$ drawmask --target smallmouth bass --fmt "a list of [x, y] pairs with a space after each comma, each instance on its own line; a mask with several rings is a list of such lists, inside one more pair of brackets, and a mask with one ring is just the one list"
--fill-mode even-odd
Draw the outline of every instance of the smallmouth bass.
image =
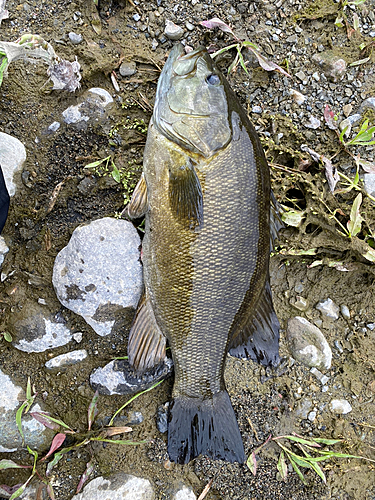
[[164, 360], [167, 339], [170, 345], [175, 368], [175, 375], [168, 429], [168, 453], [172, 461], [186, 463], [201, 454], [232, 462], [245, 460], [244, 448], [236, 419], [224, 382], [224, 371], [227, 354], [255, 360], [267, 366], [278, 365], [279, 324], [273, 308], [269, 278], [270, 222], [270, 186], [269, 169], [257, 134], [228, 83], [203, 46], [185, 55], [183, 45], [176, 45], [172, 50], [159, 79], [153, 116], [150, 122], [144, 156], [143, 173], [128, 208], [131, 218], [146, 215], [145, 236], [143, 242], [143, 257], [145, 293], [140, 303], [129, 336], [128, 352], [130, 363], [139, 373], [149, 369]]

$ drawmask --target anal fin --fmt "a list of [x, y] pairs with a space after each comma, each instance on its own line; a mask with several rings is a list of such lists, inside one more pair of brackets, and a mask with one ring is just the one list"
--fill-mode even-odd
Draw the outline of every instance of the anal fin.
[[139, 218], [145, 215], [148, 210], [148, 204], [147, 187], [145, 179], [143, 172], [142, 175], [135, 188], [130, 202], [128, 206], [128, 213], [129, 217], [134, 219]]
[[253, 313], [249, 315], [243, 323], [238, 324], [236, 328], [232, 333], [229, 348], [229, 354], [235, 357], [249, 359], [249, 358], [260, 363], [265, 366], [278, 366], [280, 362], [279, 353], [279, 329], [280, 325], [273, 307], [271, 290], [268, 278], [263, 292]]
[[138, 373], [142, 373], [156, 366], [164, 360], [166, 355], [166, 339], [157, 324], [150, 301], [145, 293], [139, 304], [133, 324], [130, 331], [128, 345], [128, 351], [129, 363]]

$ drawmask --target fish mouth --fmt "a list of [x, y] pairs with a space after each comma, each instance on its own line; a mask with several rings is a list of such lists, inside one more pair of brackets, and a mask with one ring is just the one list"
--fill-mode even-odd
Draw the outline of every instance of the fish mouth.
[[196, 71], [197, 61], [207, 52], [205, 46], [199, 46], [194, 50], [187, 53], [182, 53], [176, 57], [172, 65], [173, 71], [174, 76], [186, 77], [187, 78], [194, 76]]

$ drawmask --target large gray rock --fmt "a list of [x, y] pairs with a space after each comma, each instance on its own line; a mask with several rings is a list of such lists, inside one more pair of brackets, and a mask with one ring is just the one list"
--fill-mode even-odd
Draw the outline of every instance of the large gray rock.
[[311, 367], [315, 367], [323, 371], [327, 370], [331, 367], [332, 352], [327, 342], [322, 333], [319, 329], [304, 318], [298, 316], [288, 321], [286, 333], [286, 337], [289, 349], [293, 357], [306, 366]]
[[23, 144], [16, 138], [0, 131], [0, 163], [3, 173], [6, 185], [10, 196], [12, 197], [16, 191], [16, 185], [14, 181], [14, 176], [16, 172], [20, 171], [26, 159], [26, 150]]
[[122, 473], [118, 473], [106, 478], [100, 477], [96, 478], [87, 484], [82, 492], [74, 496], [71, 500], [154, 500], [155, 496], [154, 490], [149, 480]]
[[[16, 413], [25, 398], [25, 391], [14, 383], [10, 376], [0, 370], [0, 385], [1, 389], [0, 394], [0, 452], [12, 452], [22, 448], [22, 439], [16, 424]], [[55, 432], [45, 427], [28, 414], [22, 418], [22, 425], [25, 438], [25, 443], [33, 449], [42, 451], [48, 447], [54, 437]], [[38, 404], [34, 404], [30, 411], [44, 411]]]
[[58, 298], [63, 305], [84, 318], [97, 334], [105, 336], [120, 330], [126, 321], [130, 321], [140, 298], [143, 286], [142, 266], [140, 260], [140, 239], [136, 230], [130, 222], [111, 218], [103, 218], [77, 228], [73, 233], [68, 245], [60, 251], [56, 258], [53, 271], [53, 284]]

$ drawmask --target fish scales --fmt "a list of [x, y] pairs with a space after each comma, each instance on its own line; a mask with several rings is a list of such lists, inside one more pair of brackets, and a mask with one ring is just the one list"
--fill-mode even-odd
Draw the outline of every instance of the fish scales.
[[[147, 192], [145, 236], [143, 242], [143, 258], [146, 300], [155, 317], [154, 329], [169, 340], [175, 368], [175, 378], [169, 424], [168, 449], [171, 460], [185, 463], [201, 453], [217, 458], [244, 462], [244, 450], [233, 410], [224, 383], [225, 360], [229, 349], [235, 349], [235, 355], [256, 358], [265, 364], [277, 364], [278, 327], [269, 293], [268, 272], [270, 229], [270, 185], [268, 168], [258, 137], [224, 78], [214, 66], [206, 51], [201, 48], [191, 55], [183, 56], [182, 49], [177, 47], [172, 52], [160, 78], [153, 118], [150, 123], [144, 157], [143, 179], [140, 184]], [[212, 102], [212, 124], [207, 120], [209, 109], [198, 90], [198, 97], [186, 90], [187, 105], [183, 107], [184, 94], [173, 101], [173, 85], [168, 86], [168, 77], [175, 77], [177, 91], [179, 73], [184, 77], [184, 63], [189, 64], [189, 78], [202, 78], [203, 95], [210, 95], [209, 77], [219, 75], [223, 94], [214, 89]], [[136, 321], [129, 337], [129, 360], [135, 359], [132, 337], [136, 339]], [[188, 87], [195, 82], [181, 82]], [[202, 111], [196, 114], [194, 106]], [[266, 353], [269, 344], [271, 355]], [[162, 93], [165, 84], [168, 90]]]

